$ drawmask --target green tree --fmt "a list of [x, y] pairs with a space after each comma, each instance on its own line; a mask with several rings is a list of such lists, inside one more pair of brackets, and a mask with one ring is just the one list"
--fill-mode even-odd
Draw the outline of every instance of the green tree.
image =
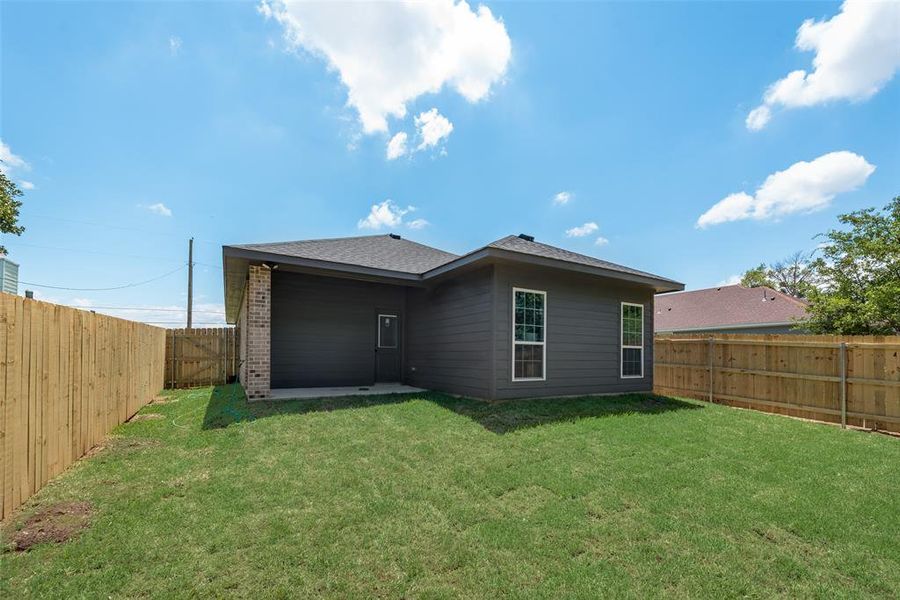
[[839, 216], [839, 222], [849, 227], [844, 230], [832, 230], [823, 236], [828, 240], [821, 248], [822, 255], [814, 264], [823, 285], [810, 294], [809, 320], [808, 327], [815, 333], [858, 335], [883, 335], [900, 334], [900, 195], [880, 211], [874, 208], [866, 209]]
[[775, 285], [769, 275], [769, 267], [762, 263], [754, 268], [750, 269], [744, 273], [741, 279], [740, 284], [745, 287], [769, 287], [774, 288]]
[[[18, 225], [19, 212], [22, 202], [17, 199], [22, 193], [13, 181], [8, 178], [4, 172], [0, 169], [0, 233], [7, 233], [19, 235], [24, 231], [24, 227]], [[5, 255], [6, 249], [0, 244], [0, 255]]]
[[740, 283], [745, 287], [769, 287], [791, 296], [799, 298], [807, 298], [816, 284], [818, 279], [811, 253], [797, 252], [787, 258], [769, 265], [761, 264], [745, 272]]

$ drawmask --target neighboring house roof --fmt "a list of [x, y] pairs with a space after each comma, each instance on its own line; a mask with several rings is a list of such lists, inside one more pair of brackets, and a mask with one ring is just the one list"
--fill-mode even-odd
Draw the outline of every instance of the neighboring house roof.
[[508, 236], [462, 256], [403, 239], [398, 234], [380, 235], [273, 243], [222, 246], [225, 270], [226, 319], [231, 323], [236, 318], [247, 267], [250, 263], [278, 263], [301, 269], [312, 269], [401, 282], [423, 282], [452, 272], [467, 265], [491, 259], [503, 260], [588, 273], [650, 286], [657, 292], [683, 289], [683, 283], [534, 241], [530, 236]]
[[341, 238], [294, 241], [288, 242], [236, 245], [231, 247], [299, 258], [303, 258], [407, 273], [419, 274], [423, 273], [457, 258], [457, 255], [398, 237], [393, 237], [389, 234]]
[[767, 287], [750, 288], [739, 285], [721, 286], [721, 287], [659, 295], [655, 297], [654, 326], [656, 332], [736, 328], [756, 326], [768, 326], [792, 324], [805, 319], [807, 315], [807, 303]]

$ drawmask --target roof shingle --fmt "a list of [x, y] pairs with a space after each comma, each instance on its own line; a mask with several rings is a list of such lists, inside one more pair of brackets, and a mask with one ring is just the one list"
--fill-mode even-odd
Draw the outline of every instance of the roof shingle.
[[231, 247], [293, 257], [324, 261], [415, 274], [423, 273], [455, 259], [456, 255], [418, 243], [385, 234], [378, 235], [272, 243], [236, 245]]
[[712, 329], [740, 325], [789, 323], [806, 318], [807, 306], [803, 301], [766, 287], [749, 288], [737, 285], [658, 295], [655, 299], [655, 317], [654, 326], [656, 331], [679, 331], [695, 329]]

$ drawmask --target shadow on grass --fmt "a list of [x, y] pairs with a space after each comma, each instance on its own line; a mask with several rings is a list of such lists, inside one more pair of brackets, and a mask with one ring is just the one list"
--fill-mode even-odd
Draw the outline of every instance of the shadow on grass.
[[675, 410], [698, 409], [703, 406], [667, 397], [650, 394], [626, 394], [615, 396], [590, 396], [556, 399], [525, 399], [494, 402], [457, 397], [435, 392], [362, 396], [353, 396], [313, 399], [247, 402], [240, 384], [214, 387], [207, 407], [202, 427], [206, 429], [224, 428], [236, 423], [245, 422], [277, 415], [322, 412], [402, 403], [415, 399], [425, 400], [473, 420], [493, 433], [503, 434], [522, 429], [552, 423], [576, 421], [580, 419], [631, 414], [660, 414]]

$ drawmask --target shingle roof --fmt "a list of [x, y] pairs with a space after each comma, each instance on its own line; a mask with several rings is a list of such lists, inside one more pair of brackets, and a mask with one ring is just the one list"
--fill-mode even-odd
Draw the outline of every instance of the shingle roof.
[[236, 245], [230, 247], [294, 257], [416, 274], [421, 274], [457, 258], [456, 255], [431, 247], [404, 239], [399, 239], [389, 234], [381, 235], [271, 243]]
[[788, 323], [806, 318], [806, 304], [802, 301], [767, 287], [746, 288], [738, 285], [659, 295], [655, 297], [655, 331], [677, 331], [695, 329], [709, 329], [739, 325]]
[[593, 257], [577, 253], [513, 235], [509, 235], [488, 245], [488, 247], [573, 263], [600, 268], [612, 271], [653, 278], [676, 283], [675, 281], [646, 272], [620, 265]]

